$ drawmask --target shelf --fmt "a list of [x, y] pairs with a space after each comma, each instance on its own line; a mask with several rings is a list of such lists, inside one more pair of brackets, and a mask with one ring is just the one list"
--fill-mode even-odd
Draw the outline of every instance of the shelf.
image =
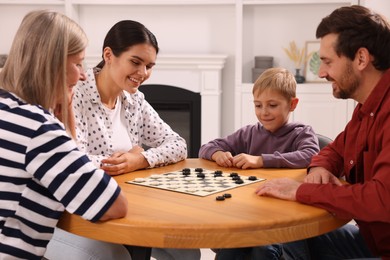
[[97, 0], [93, 1], [89, 0], [70, 0], [72, 4], [77, 5], [224, 5], [228, 4], [231, 5], [235, 4], [235, 0], [215, 0], [211, 1], [207, 0], [141, 0], [143, 1], [135, 0], [113, 0], [109, 1], [105, 0]]
[[0, 0], [0, 4], [19, 5], [64, 5], [64, 1], [62, 0]]
[[316, 0], [267, 0], [243, 0], [243, 4], [246, 5], [285, 5], [306, 4], [351, 4], [351, 2], [354, 2], [354, 4], [358, 4], [358, 0]]
[[[238, 0], [212, 0], [214, 1], [206, 0], [145, 0], [141, 1], [137, 0], [112, 0], [110, 1], [104, 0], [39, 0], [0, 0], [0, 4], [29, 5], [62, 5], [66, 4], [81, 5], [233, 5], [239, 2]], [[310, 4], [350, 4], [351, 2], [354, 4], [358, 4], [358, 0], [289, 0], [243, 0], [241, 4], [248, 5], [275, 5]]]

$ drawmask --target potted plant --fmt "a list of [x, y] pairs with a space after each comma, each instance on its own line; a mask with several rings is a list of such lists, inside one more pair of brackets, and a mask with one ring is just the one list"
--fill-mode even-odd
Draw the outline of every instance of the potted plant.
[[291, 41], [289, 45], [289, 48], [283, 48], [290, 60], [294, 62], [295, 70], [295, 78], [298, 84], [299, 83], [303, 83], [305, 82], [305, 78], [304, 76], [300, 74], [300, 71], [302, 66], [308, 59], [311, 55], [311, 53], [306, 55], [306, 48], [304, 47], [301, 49], [298, 48], [295, 42], [296, 41]]

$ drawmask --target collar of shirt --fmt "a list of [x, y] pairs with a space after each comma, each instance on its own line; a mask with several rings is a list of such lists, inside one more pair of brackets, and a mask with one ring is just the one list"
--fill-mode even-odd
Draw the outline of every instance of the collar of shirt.
[[372, 117], [377, 114], [378, 109], [380, 108], [383, 101], [387, 96], [386, 94], [390, 89], [390, 69], [388, 69], [383, 75], [382, 77], [372, 92], [369, 96], [364, 104], [358, 104], [362, 107], [359, 108], [359, 113], [358, 115], [360, 119], [368, 115], [372, 116]]

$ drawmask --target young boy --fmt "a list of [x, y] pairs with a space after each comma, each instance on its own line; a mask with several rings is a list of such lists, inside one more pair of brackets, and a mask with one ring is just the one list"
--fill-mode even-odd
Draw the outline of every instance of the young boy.
[[[308, 166], [312, 156], [319, 152], [318, 139], [311, 126], [293, 122], [288, 123], [290, 112], [294, 111], [298, 103], [296, 96], [296, 82], [293, 74], [282, 68], [270, 68], [261, 74], [254, 84], [253, 91], [255, 110], [259, 123], [243, 127], [225, 138], [221, 138], [211, 141], [200, 148], [199, 157], [214, 161], [219, 165], [225, 167], [233, 167], [245, 169], [252, 168], [278, 168], [282, 167], [291, 168], [304, 168]], [[216, 250], [218, 260], [229, 260], [246, 259], [246, 255], [251, 255], [252, 259], [279, 259], [282, 254], [282, 245], [274, 245], [262, 246], [253, 248], [225, 249]]]
[[298, 103], [298, 98], [296, 98], [296, 82], [292, 73], [285, 69], [281, 68], [270, 68], [261, 74], [254, 84], [253, 92], [255, 112], [259, 122], [255, 124], [243, 127], [225, 138], [219, 138], [201, 146], [198, 157], [214, 161], [219, 165], [225, 167], [233, 167], [245, 169], [252, 168], [279, 168], [283, 167], [290, 168], [304, 168], [308, 166], [313, 155], [319, 152], [318, 140], [311, 126], [305, 125], [301, 123], [292, 122], [288, 122], [289, 118], [290, 112], [294, 111]]
[[[290, 114], [297, 107], [298, 101], [296, 94], [296, 82], [293, 74], [284, 68], [270, 68], [262, 73], [256, 81], [253, 87], [253, 101], [255, 105], [255, 112], [259, 123], [243, 127], [225, 138], [219, 138], [201, 146], [198, 157], [214, 161], [219, 165], [225, 167], [234, 167], [243, 169], [254, 168], [304, 168], [308, 166], [312, 156], [319, 152], [318, 139], [311, 126], [288, 121]], [[251, 254], [253, 259], [279, 259], [282, 254], [281, 245], [270, 245], [253, 248], [222, 249], [217, 251], [217, 259], [242, 259]]]

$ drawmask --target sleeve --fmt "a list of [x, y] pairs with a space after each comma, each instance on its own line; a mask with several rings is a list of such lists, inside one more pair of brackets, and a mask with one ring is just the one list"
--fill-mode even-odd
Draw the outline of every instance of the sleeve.
[[344, 174], [343, 166], [344, 168], [344, 159], [343, 157], [345, 144], [344, 143], [345, 136], [346, 134], [346, 130], [341, 133], [336, 137], [334, 141], [322, 149], [317, 155], [313, 156], [308, 168], [317, 167], [322, 167], [326, 169], [338, 177], [342, 177]]
[[[390, 205], [388, 202], [390, 199], [390, 163], [388, 155], [390, 154], [390, 119], [388, 116], [383, 123], [378, 124], [377, 128], [371, 130], [367, 139], [371, 141], [364, 150], [360, 159], [363, 166], [358, 171], [355, 167], [350, 171], [351, 175], [356, 173], [360, 176], [364, 177], [364, 181], [356, 183], [339, 186], [332, 184], [302, 184], [297, 191], [297, 201], [308, 204], [328, 210], [338, 217], [348, 219], [352, 218], [361, 221], [373, 223], [390, 223]], [[343, 131], [335, 140], [330, 147], [326, 147], [313, 161], [310, 166], [321, 166], [338, 175], [343, 172], [341, 146], [347, 148], [344, 144], [347, 133]], [[356, 139], [356, 135], [349, 134], [349, 141], [354, 142]], [[347, 132], [351, 129], [346, 128]], [[348, 165], [348, 161], [344, 164]]]
[[87, 220], [96, 221], [106, 212], [119, 195], [120, 189], [115, 180], [101, 170], [97, 169], [84, 153], [77, 149], [75, 142], [68, 136], [63, 128], [54, 121], [44, 124], [39, 128], [29, 144], [26, 153], [26, 170], [42, 183], [50, 192], [65, 208], [68, 212], [80, 215]]
[[[388, 155], [390, 152], [390, 143], [388, 143], [386, 149], [384, 149], [374, 161], [374, 165], [371, 170], [366, 169], [368, 172], [376, 174], [372, 179], [364, 182], [365, 183], [347, 184], [340, 186], [332, 184], [320, 184], [304, 183], [298, 189], [296, 195], [297, 201], [314, 206], [322, 208], [330, 212], [340, 219], [355, 219], [360, 221], [390, 223], [390, 206], [388, 202], [390, 199], [390, 180], [389, 176], [390, 168], [390, 163], [388, 160]], [[367, 161], [373, 159], [373, 154], [367, 153], [366, 157]]]
[[142, 118], [140, 124], [143, 123], [142, 143], [149, 147], [146, 151], [142, 152], [143, 155], [149, 163], [150, 168], [162, 166], [174, 163], [186, 159], [187, 155], [187, 145], [185, 139], [180, 136], [176, 132], [172, 130], [170, 126], [161, 119], [158, 114], [148, 102], [144, 99], [141, 100], [141, 108]]
[[288, 152], [284, 152], [276, 151], [271, 154], [262, 154], [263, 161], [264, 165], [262, 166], [265, 168], [304, 168], [308, 167], [313, 156], [319, 152], [318, 138], [317, 137], [311, 126], [304, 126], [299, 132], [292, 143], [293, 151]]
[[99, 169], [101, 161], [107, 156], [103, 155], [93, 155], [88, 153], [88, 128], [87, 123], [88, 121], [86, 117], [87, 113], [86, 109], [84, 105], [84, 95], [80, 90], [79, 92], [77, 86], [74, 91], [73, 102], [72, 101], [75, 118], [76, 132], [77, 144], [80, 150], [86, 153], [89, 158], [94, 164]]
[[202, 145], [199, 151], [199, 158], [207, 159], [208, 160], [212, 160], [211, 158], [214, 153], [218, 151], [229, 152], [234, 156], [240, 153], [247, 153], [247, 149], [244, 147], [249, 136], [249, 131], [252, 126], [248, 126], [241, 128], [230, 135], [224, 138], [218, 138], [207, 143]]

